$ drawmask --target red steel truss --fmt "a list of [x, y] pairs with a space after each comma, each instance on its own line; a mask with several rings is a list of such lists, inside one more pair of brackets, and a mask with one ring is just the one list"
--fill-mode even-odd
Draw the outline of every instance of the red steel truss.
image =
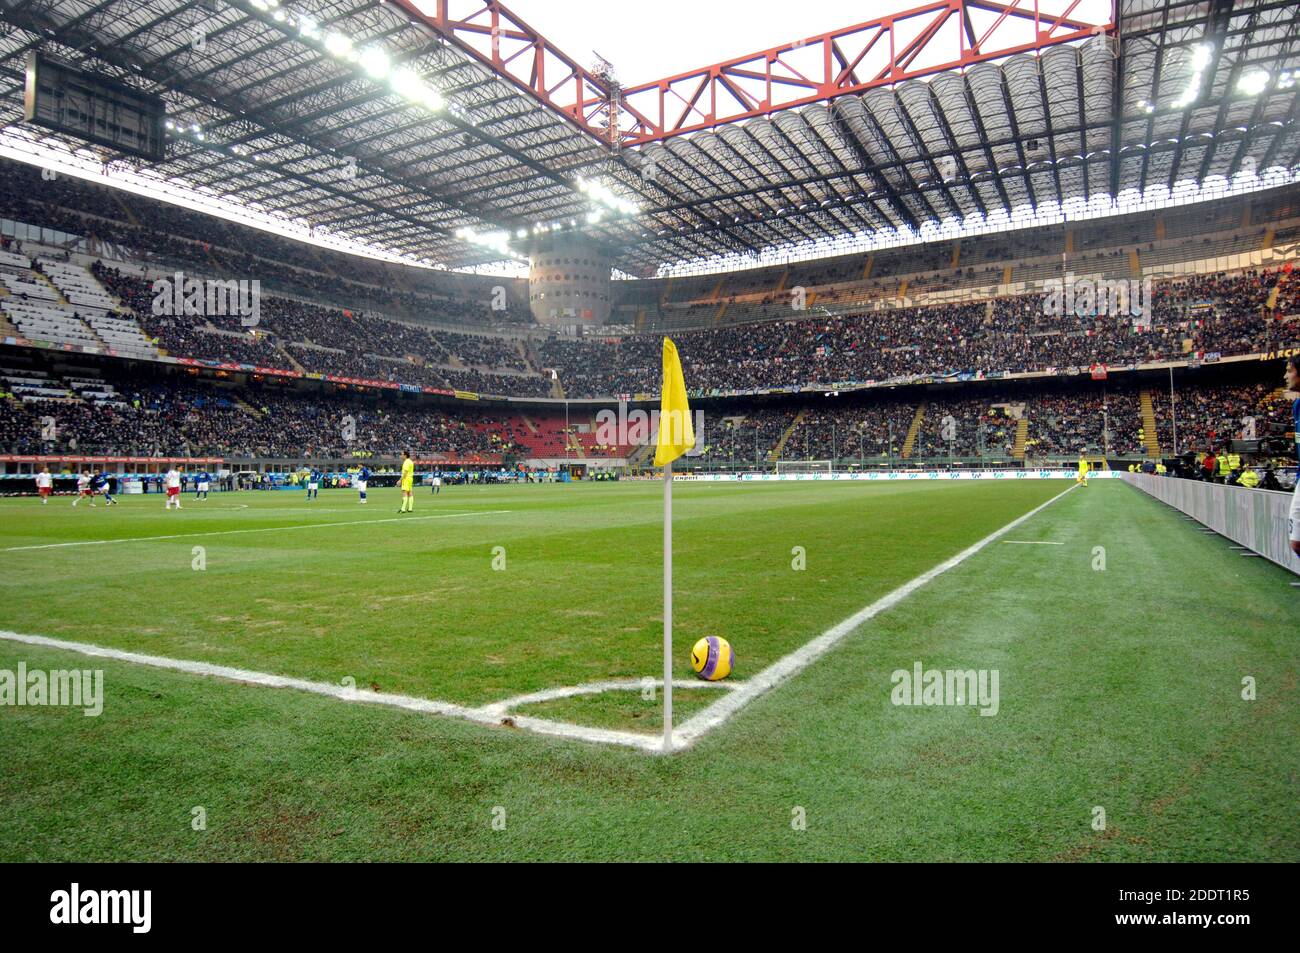
[[423, 14], [411, 0], [394, 0], [410, 14], [583, 129], [614, 146], [634, 146], [800, 106], [998, 58], [1037, 50], [1115, 30], [1115, 0], [1109, 4], [1106, 22], [1090, 22], [1075, 14], [1081, 0], [938, 0], [852, 26], [658, 80], [623, 89], [584, 68], [496, 0], [437, 0], [434, 15]]

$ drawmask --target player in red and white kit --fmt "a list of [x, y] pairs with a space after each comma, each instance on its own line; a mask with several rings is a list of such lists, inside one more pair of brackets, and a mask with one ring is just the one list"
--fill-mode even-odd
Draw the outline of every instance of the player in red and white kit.
[[84, 498], [88, 500], [90, 506], [95, 506], [91, 474], [87, 471], [82, 471], [77, 478], [77, 487], [78, 493], [71, 503], [75, 507]]
[[180, 496], [181, 476], [177, 468], [173, 467], [165, 474], [164, 483], [166, 495], [165, 509], [170, 509], [174, 506], [178, 511], [181, 507]]
[[42, 467], [41, 471], [36, 476], [36, 486], [43, 506], [48, 504], [48, 500], [52, 492], [52, 476], [47, 467]]

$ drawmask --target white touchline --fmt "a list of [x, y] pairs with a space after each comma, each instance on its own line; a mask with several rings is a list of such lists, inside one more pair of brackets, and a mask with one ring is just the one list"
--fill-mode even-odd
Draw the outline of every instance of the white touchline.
[[[501, 725], [508, 718], [513, 727], [544, 735], [629, 747], [655, 754], [663, 754], [663, 739], [658, 735], [598, 728], [510, 713], [519, 705], [611, 690], [642, 688], [642, 681], [621, 680], [542, 690], [475, 707], [436, 700], [385, 694], [337, 685], [194, 661], [172, 659], [70, 641], [0, 630], [0, 639], [64, 650], [108, 659], [271, 687], [297, 689], [351, 702], [381, 705], [454, 717], [489, 725]], [[759, 695], [798, 674], [873, 617], [899, 603], [922, 586], [960, 564], [1077, 487], [1073, 485], [974, 544], [884, 596], [743, 682], [711, 683], [673, 679], [674, 686], [729, 688], [728, 692], [673, 731], [673, 752], [678, 752], [724, 722]], [[481, 514], [446, 514], [442, 515], [488, 515], [511, 511], [487, 511]], [[331, 526], [379, 520], [320, 525]], [[260, 530], [239, 530], [225, 532], [255, 532]]]
[[[84, 643], [0, 630], [0, 640], [70, 651], [94, 657], [274, 688], [285, 688], [314, 693], [349, 702], [388, 706], [412, 711], [449, 716], [489, 725], [502, 725], [503, 715], [496, 704], [476, 708], [438, 700], [386, 694], [324, 682], [320, 682], [195, 661], [174, 659], [115, 649]], [[657, 736], [577, 725], [531, 717], [509, 716], [513, 726], [537, 733], [601, 743], [614, 744], [650, 750], [661, 743]]]
[[673, 731], [673, 750], [690, 745], [707, 732], [720, 725], [759, 695], [794, 676], [825, 654], [868, 620], [899, 603], [930, 581], [960, 564], [1061, 498], [1075, 488], [1076, 483], [964, 550], [870, 604], [747, 680], [735, 691], [712, 703]]
[[331, 522], [310, 524], [294, 524], [276, 527], [265, 527], [203, 532], [160, 535], [148, 537], [128, 537], [117, 539], [82, 541], [46, 544], [39, 544], [1, 548], [0, 552], [7, 552], [104, 545], [216, 536], [309, 529], [330, 528], [393, 522], [404, 522], [497, 515], [513, 512], [509, 510], [470, 512], [404, 517], [392, 517], [369, 520], [343, 520]]

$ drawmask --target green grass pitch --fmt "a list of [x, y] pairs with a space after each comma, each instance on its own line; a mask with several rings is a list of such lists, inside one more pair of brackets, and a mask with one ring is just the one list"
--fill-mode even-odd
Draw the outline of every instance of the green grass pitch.
[[[1239, 555], [1168, 508], [1115, 481], [1070, 491], [1025, 523], [870, 621], [815, 664], [672, 757], [132, 665], [0, 640], [0, 669], [103, 668], [106, 700], [101, 717], [57, 707], [0, 707], [0, 859], [422, 859], [1299, 860], [1296, 600], [1288, 572]], [[661, 674], [661, 485], [623, 484], [453, 488], [418, 494], [415, 516], [398, 517], [396, 491], [379, 490], [363, 508], [353, 492], [220, 494], [166, 514], [158, 496], [126, 498], [117, 509], [0, 500], [0, 629], [192, 660], [476, 706], [543, 689]], [[674, 487], [676, 677], [690, 678], [689, 645], [703, 634], [724, 634], [737, 648], [736, 680], [744, 680], [848, 616], [1066, 489], [1060, 480], [941, 484], [683, 484]], [[983, 718], [974, 707], [908, 707], [891, 704], [892, 671], [924, 667], [998, 670], [1000, 711]], [[650, 734], [659, 730], [660, 704], [628, 691], [529, 705], [521, 714]], [[675, 693], [679, 722], [718, 695], [706, 689]], [[1241, 699], [1244, 677], [1256, 679], [1258, 698]], [[806, 552], [806, 570], [792, 568], [795, 546]], [[194, 809], [203, 808], [207, 829], [193, 830]], [[1094, 830], [1095, 807], [1105, 808], [1106, 829]]]

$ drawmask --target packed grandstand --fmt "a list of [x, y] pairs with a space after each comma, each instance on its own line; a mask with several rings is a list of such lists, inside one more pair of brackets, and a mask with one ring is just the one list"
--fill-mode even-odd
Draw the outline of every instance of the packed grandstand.
[[[628, 281], [620, 325], [583, 336], [558, 334], [531, 321], [518, 281], [456, 276], [344, 255], [65, 177], [45, 182], [35, 168], [6, 160], [0, 168], [5, 236], [0, 254], [0, 445], [6, 453], [254, 460], [391, 458], [408, 446], [453, 468], [505, 465], [554, 469], [582, 461], [596, 469], [645, 463], [637, 447], [600, 441], [599, 412], [654, 395], [662, 328], [670, 326], [709, 422], [691, 466], [755, 468], [790, 460], [837, 460], [842, 466], [1023, 465], [1088, 455], [1119, 462], [1205, 451], [1246, 434], [1283, 433], [1288, 419], [1275, 358], [1300, 344], [1300, 284], [1290, 281], [1289, 248], [1300, 234], [1300, 203], [1290, 188], [1196, 208], [1093, 222], [1074, 229], [931, 243], [902, 252], [697, 278]], [[1108, 277], [1149, 261], [1169, 274], [1154, 283], [1150, 318], [1044, 314], [1041, 280], [1064, 254], [1071, 268]], [[179, 272], [217, 279], [263, 275], [258, 323], [249, 329], [239, 314], [157, 314], [155, 280]], [[513, 306], [492, 310], [492, 289], [505, 282]], [[805, 295], [802, 310], [789, 304], [795, 286]]]
[[[1256, 80], [1232, 66], [1218, 114], [1154, 112], [1151, 102], [1210, 68], [1243, 44], [1274, 42], [1282, 23], [1271, 9], [1241, 19], [1133, 2], [1064, 13], [1031, 43], [984, 48], [960, 71], [923, 67], [903, 83], [870, 83], [734, 124], [714, 116], [697, 129], [659, 125], [634, 110], [606, 116], [607, 128], [533, 106], [549, 94], [474, 52], [455, 24], [431, 23], [406, 8], [358, 6], [355, 27], [384, 25], [409, 57], [429, 56], [447, 86], [410, 128], [383, 125], [366, 95], [305, 118], [286, 141], [277, 115], [250, 101], [248, 136], [204, 137], [204, 103], [184, 80], [170, 85], [164, 167], [182, 187], [138, 188], [148, 164], [111, 159], [99, 169], [15, 123], [0, 154], [0, 464], [8, 474], [31, 474], [35, 457], [224, 460], [231, 469], [284, 471], [308, 462], [393, 461], [406, 448], [444, 468], [627, 474], [647, 469], [646, 443], [601, 429], [601, 415], [654, 406], [664, 334], [675, 339], [704, 429], [686, 469], [763, 469], [806, 460], [844, 469], [1053, 465], [1090, 455], [1100, 467], [1162, 464], [1248, 440], [1260, 462], [1288, 463], [1274, 448], [1290, 427], [1281, 385], [1282, 358], [1300, 345], [1300, 288], [1290, 273], [1300, 236], [1300, 195], [1295, 187], [1290, 72], [1256, 106], [1243, 90]], [[269, 72], [223, 45], [209, 53], [232, 102], [254, 87], [292, 99], [323, 62], [364, 65], [274, 18], [232, 14], [229, 26], [278, 50], [304, 42], [313, 54]], [[369, 133], [345, 183], [253, 157], [325, 146], [333, 119]], [[1150, 299], [1138, 307], [1044, 307], [1050, 285], [1076, 281], [1144, 288]], [[190, 282], [249, 290], [257, 309], [161, 307]], [[384, 235], [366, 257], [319, 239], [343, 222]], [[262, 202], [286, 223], [299, 208], [313, 241], [249, 223]], [[113, 41], [112, 54], [152, 41], [164, 15]], [[230, 218], [201, 211], [203, 196], [224, 195], [241, 213]], [[421, 123], [445, 124], [455, 136], [418, 137]], [[571, 149], [563, 163], [541, 143], [547, 135]], [[532, 270], [493, 272], [503, 254]], [[1179, 29], [1206, 38], [1187, 55]], [[504, 240], [484, 240], [504, 220]], [[427, 28], [446, 42], [426, 48]]]

